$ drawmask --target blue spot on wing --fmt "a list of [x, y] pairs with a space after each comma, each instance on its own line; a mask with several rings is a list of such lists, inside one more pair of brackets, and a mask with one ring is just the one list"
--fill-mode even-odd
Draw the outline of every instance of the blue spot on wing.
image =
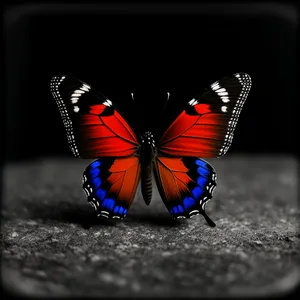
[[205, 161], [198, 159], [196, 159], [195, 162], [197, 165], [203, 167], [207, 169], [207, 163]]
[[198, 174], [205, 177], [206, 176], [212, 173], [211, 172], [211, 171], [202, 167], [198, 167], [197, 170]]
[[201, 187], [196, 186], [192, 191], [192, 194], [195, 199], [199, 199], [200, 197], [203, 193], [203, 189], [199, 188]]
[[98, 189], [100, 186], [102, 182], [102, 180], [98, 177], [95, 178], [91, 180], [91, 184], [94, 189]]
[[102, 206], [104, 208], [106, 208], [112, 211], [113, 208], [115, 203], [115, 200], [111, 198], [107, 198], [103, 201]]
[[178, 211], [181, 213], [185, 212], [184, 211], [183, 207], [180, 205], [176, 206], [178, 207]]
[[115, 206], [114, 211], [114, 213], [118, 213], [119, 211], [119, 206]]
[[91, 169], [92, 168], [96, 168], [100, 166], [101, 164], [102, 163], [98, 160], [95, 161], [90, 164]]
[[127, 209], [124, 209], [124, 215], [126, 215], [127, 211]]
[[124, 210], [125, 211], [123, 207], [121, 206], [120, 205], [119, 212], [121, 214], [123, 214]]
[[98, 176], [99, 176], [100, 172], [100, 169], [98, 168], [93, 168], [88, 171], [90, 172], [88, 172], [91, 178], [92, 179]]
[[200, 187], [204, 190], [205, 190], [205, 187], [208, 182], [208, 181], [205, 177], [199, 176], [197, 179], [197, 183], [199, 186]]
[[186, 197], [185, 199], [184, 197], [183, 204], [185, 209], [188, 210], [194, 205], [196, 204], [196, 200], [192, 197]]
[[177, 214], [183, 213], [185, 212], [183, 206], [179, 204], [180, 205], [176, 205], [169, 209], [169, 212], [172, 214], [179, 215]]
[[99, 188], [99, 189], [95, 191], [95, 194], [100, 201], [101, 201], [105, 198], [106, 194], [106, 191], [102, 189]]

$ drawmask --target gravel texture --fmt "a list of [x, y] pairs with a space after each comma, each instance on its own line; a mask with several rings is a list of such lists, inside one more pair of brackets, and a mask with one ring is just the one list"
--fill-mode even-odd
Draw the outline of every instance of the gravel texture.
[[64, 158], [42, 158], [34, 161], [8, 164], [4, 168], [3, 173], [1, 254], [2, 282], [9, 292], [30, 296], [145, 296], [200, 297], [275, 295], [289, 291], [299, 282], [300, 274], [298, 267], [300, 260], [299, 243], [300, 239], [297, 185], [297, 159], [286, 156], [228, 156], [211, 161], [218, 174], [218, 183], [213, 199], [206, 207], [206, 212], [217, 223], [215, 228], [209, 227], [201, 215], [189, 220], [172, 221], [155, 188], [152, 202], [149, 207], [144, 204], [139, 190], [126, 219], [116, 222], [93, 220], [93, 209], [86, 201], [85, 195], [81, 188], [81, 174], [90, 161]]

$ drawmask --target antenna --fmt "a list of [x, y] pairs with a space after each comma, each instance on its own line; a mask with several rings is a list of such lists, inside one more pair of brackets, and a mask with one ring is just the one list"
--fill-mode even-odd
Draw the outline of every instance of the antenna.
[[171, 93], [167, 92], [167, 99], [164, 106], [163, 107], [161, 111], [160, 115], [162, 115], [166, 108], [167, 107], [170, 96], [170, 94]]

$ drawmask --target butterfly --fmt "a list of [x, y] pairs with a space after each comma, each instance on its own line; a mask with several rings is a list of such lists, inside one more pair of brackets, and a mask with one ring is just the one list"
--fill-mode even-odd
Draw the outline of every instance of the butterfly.
[[223, 156], [228, 150], [232, 142], [235, 128], [240, 114], [251, 87], [251, 77], [245, 73], [236, 73], [213, 83], [200, 95], [186, 102], [185, 107], [160, 137], [154, 139], [153, 132], [147, 131], [139, 135], [129, 124], [110, 99], [83, 82], [70, 76], [56, 76], [51, 79], [50, 88], [60, 112], [66, 132], [68, 143], [74, 156], [89, 159], [95, 159], [85, 170], [83, 174], [83, 189], [86, 193], [88, 202], [93, 206], [98, 217], [121, 219], [125, 217], [134, 199], [138, 185], [140, 181], [144, 201], [149, 206], [152, 196], [152, 173], [154, 176], [159, 193], [167, 209], [175, 219], [192, 217], [201, 213], [211, 227], [216, 225], [205, 212], [205, 206], [212, 197], [217, 183], [217, 175], [214, 169], [204, 158], [214, 158]]

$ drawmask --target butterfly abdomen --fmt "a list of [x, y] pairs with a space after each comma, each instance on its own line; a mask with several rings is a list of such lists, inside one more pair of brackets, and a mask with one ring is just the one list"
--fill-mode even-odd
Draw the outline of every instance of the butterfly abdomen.
[[148, 206], [150, 204], [152, 197], [152, 165], [151, 163], [147, 165], [142, 167], [141, 179], [141, 183], [142, 195], [145, 202]]

